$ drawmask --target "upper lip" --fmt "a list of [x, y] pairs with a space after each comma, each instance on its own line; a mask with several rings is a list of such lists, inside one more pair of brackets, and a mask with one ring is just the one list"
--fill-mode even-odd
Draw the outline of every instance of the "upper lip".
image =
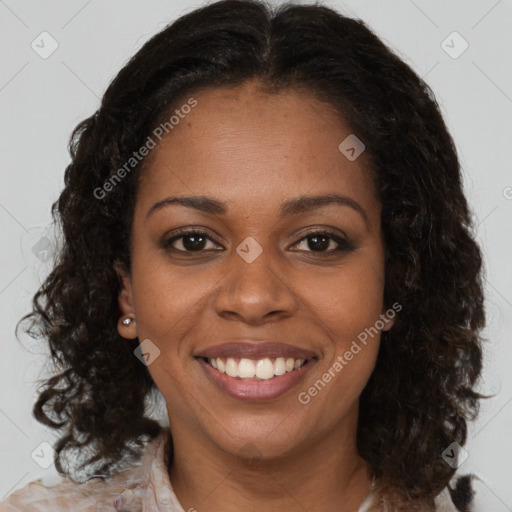
[[215, 358], [224, 358], [228, 357], [254, 359], [285, 357], [285, 358], [304, 359], [316, 358], [316, 354], [313, 351], [282, 343], [270, 341], [260, 341], [256, 342], [244, 341], [242, 342], [230, 342], [217, 345], [198, 351], [194, 357], [202, 357], [210, 359]]

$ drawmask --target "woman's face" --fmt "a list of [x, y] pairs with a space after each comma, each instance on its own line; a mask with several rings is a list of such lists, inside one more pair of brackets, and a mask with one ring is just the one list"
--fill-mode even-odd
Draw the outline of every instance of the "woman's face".
[[[336, 433], [355, 439], [359, 397], [373, 369], [379, 348], [379, 334], [364, 337], [365, 330], [374, 327], [383, 313], [384, 257], [380, 226], [380, 205], [365, 163], [365, 154], [353, 159], [349, 138], [341, 151], [338, 146], [352, 133], [335, 112], [305, 93], [289, 91], [274, 95], [261, 94], [252, 81], [236, 88], [205, 91], [193, 96], [198, 104], [183, 116], [152, 152], [141, 183], [134, 212], [132, 268], [119, 299], [123, 312], [136, 317], [135, 327], [119, 327], [122, 336], [140, 338], [151, 375], [167, 403], [170, 425], [175, 442], [192, 436], [234, 455], [251, 445], [264, 457], [288, 454]], [[337, 195], [341, 202], [314, 201], [307, 198]], [[184, 205], [169, 198], [207, 197]], [[178, 232], [184, 228], [201, 233], [184, 235]]]

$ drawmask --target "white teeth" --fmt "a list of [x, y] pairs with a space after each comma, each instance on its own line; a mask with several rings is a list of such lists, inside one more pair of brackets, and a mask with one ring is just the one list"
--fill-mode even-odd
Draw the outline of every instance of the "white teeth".
[[255, 377], [261, 380], [268, 380], [273, 378], [298, 369], [305, 364], [306, 359], [299, 359], [279, 357], [274, 360], [268, 358], [264, 358], [257, 361], [245, 358], [241, 358], [237, 364], [235, 359], [230, 357], [226, 360], [221, 358], [210, 359], [208, 360], [212, 367], [216, 369], [221, 373], [225, 373], [231, 377], [243, 379], [254, 379]]
[[229, 358], [227, 359], [226, 368], [226, 374], [231, 377], [237, 377], [238, 373], [238, 365], [233, 358]]
[[257, 372], [254, 362], [252, 360], [242, 358], [238, 365], [238, 376], [241, 378], [253, 378]]
[[287, 372], [286, 371], [285, 360], [283, 357], [278, 357], [280, 358], [277, 358], [274, 364], [274, 374], [280, 376], [278, 375], [282, 375]]
[[270, 359], [266, 358], [258, 361], [256, 365], [256, 376], [261, 379], [266, 380], [274, 377], [274, 365]]

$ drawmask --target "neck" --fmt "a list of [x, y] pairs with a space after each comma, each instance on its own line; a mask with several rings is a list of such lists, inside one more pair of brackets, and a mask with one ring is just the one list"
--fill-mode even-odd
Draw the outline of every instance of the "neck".
[[172, 429], [173, 435], [173, 456], [170, 461], [169, 475], [174, 491], [184, 510], [199, 510], [203, 512], [223, 511], [228, 512], [244, 510], [248, 512], [286, 510], [292, 512], [338, 510], [345, 512], [356, 512], [370, 490], [372, 480], [370, 468], [357, 452], [354, 435], [341, 435], [337, 432], [333, 432], [304, 447], [299, 447], [292, 453], [269, 459], [260, 459], [251, 457], [258, 448], [247, 445], [244, 458], [228, 453], [201, 436], [191, 434], [190, 429]]

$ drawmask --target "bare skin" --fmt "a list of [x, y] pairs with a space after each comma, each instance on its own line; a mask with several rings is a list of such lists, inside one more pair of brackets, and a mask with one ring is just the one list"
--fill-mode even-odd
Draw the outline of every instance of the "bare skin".
[[[360, 332], [376, 323], [383, 312], [384, 256], [380, 225], [380, 204], [363, 155], [350, 162], [337, 148], [352, 131], [332, 109], [303, 92], [286, 91], [272, 96], [260, 92], [254, 81], [235, 88], [204, 91], [194, 95], [197, 105], [152, 152], [137, 197], [134, 215], [132, 267], [129, 275], [120, 272], [125, 285], [118, 299], [123, 313], [135, 317], [136, 323], [118, 328], [124, 338], [149, 339], [161, 352], [148, 368], [167, 404], [175, 452], [169, 468], [170, 481], [184, 510], [194, 509], [199, 512], [262, 511], [333, 511], [356, 512], [371, 486], [371, 470], [355, 449], [359, 397], [373, 370], [379, 347], [379, 334], [373, 338], [306, 404], [299, 402], [299, 393], [308, 391], [347, 351]], [[312, 350], [318, 357], [301, 382], [283, 395], [271, 400], [246, 401], [234, 398], [210, 382], [194, 354], [214, 345], [246, 339], [277, 341]], [[339, 194], [356, 202], [360, 208], [334, 203], [279, 218], [279, 209], [284, 201], [301, 196]], [[149, 213], [154, 204], [171, 196], [207, 196], [226, 203], [228, 213], [208, 213], [174, 203]], [[248, 237], [252, 237], [264, 251], [249, 264], [235, 250]], [[343, 245], [328, 237], [323, 245], [308, 232], [327, 230], [351, 243], [354, 248], [334, 251]], [[163, 247], [162, 242], [178, 235], [179, 228], [197, 228], [207, 235], [202, 245], [188, 234]], [[393, 320], [386, 320], [384, 329], [392, 328]]]

